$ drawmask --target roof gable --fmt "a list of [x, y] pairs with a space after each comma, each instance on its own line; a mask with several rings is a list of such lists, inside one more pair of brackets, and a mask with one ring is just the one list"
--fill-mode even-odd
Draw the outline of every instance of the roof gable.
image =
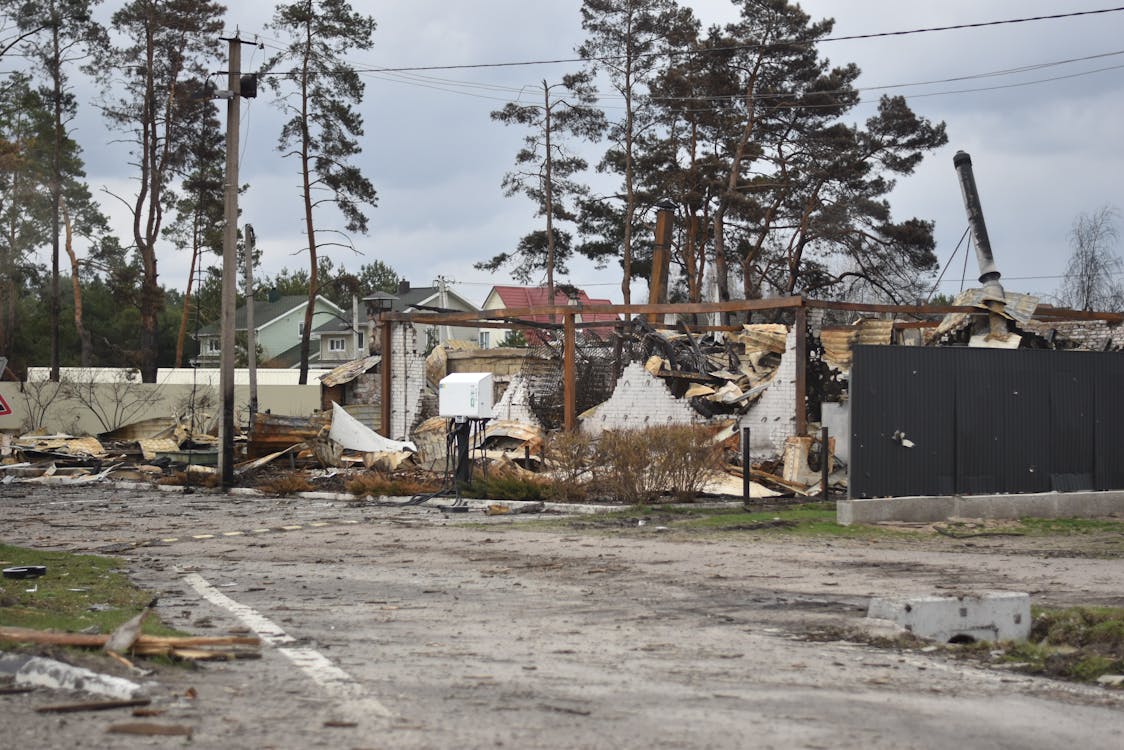
[[[498, 300], [500, 304], [499, 308], [493, 307], [488, 309], [543, 307], [550, 306], [547, 288], [541, 287], [494, 286], [486, 299], [485, 306]], [[619, 321], [619, 316], [613, 313], [592, 313], [582, 311], [580, 320], [585, 323], [603, 322], [609, 324]], [[578, 290], [577, 302], [582, 307], [596, 305], [609, 305], [613, 303], [608, 299], [592, 299], [584, 290]], [[543, 340], [538, 330], [520, 327], [529, 343], [536, 344]], [[571, 298], [564, 292], [556, 289], [553, 306], [567, 306], [571, 304]], [[524, 320], [542, 323], [557, 322], [551, 320], [552, 316], [544, 313], [522, 316]], [[603, 336], [608, 335], [613, 330], [611, 325], [591, 326], [584, 330]]]
[[[254, 309], [255, 329], [260, 330], [269, 326], [274, 322], [297, 309], [303, 309], [309, 300], [305, 295], [288, 295], [271, 302], [254, 301]], [[247, 310], [244, 305], [237, 308], [235, 312], [235, 331], [245, 331], [247, 327]], [[200, 329], [198, 335], [204, 336], [220, 334], [221, 321], [215, 321]], [[342, 315], [344, 311], [325, 297], [317, 295], [316, 300], [318, 306], [327, 306]]]

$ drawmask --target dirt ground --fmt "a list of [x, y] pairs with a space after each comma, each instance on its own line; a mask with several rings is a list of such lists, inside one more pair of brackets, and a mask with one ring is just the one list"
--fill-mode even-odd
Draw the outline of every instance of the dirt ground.
[[1115, 537], [943, 537], [808, 538], [759, 532], [689, 533], [623, 520], [527, 525], [525, 517], [448, 514], [425, 508], [392, 508], [332, 498], [265, 498], [245, 495], [181, 494], [106, 485], [59, 487], [0, 485], [1, 540], [14, 545], [118, 554], [137, 583], [160, 594], [159, 614], [169, 625], [206, 636], [251, 629], [264, 639], [261, 659], [187, 667], [159, 666], [148, 680], [159, 718], [133, 719], [127, 712], [41, 716], [33, 708], [61, 698], [43, 691], [0, 696], [3, 748], [146, 747], [188, 744], [183, 737], [140, 738], [105, 733], [110, 724], [139, 721], [191, 726], [193, 748], [242, 748], [745, 748], [1053, 748], [1072, 743], [1088, 749], [1124, 747], [1124, 691], [1053, 681], [953, 659], [929, 648], [880, 649], [851, 640], [816, 640], [816, 632], [844, 633], [860, 625], [870, 596], [1027, 590], [1035, 603], [1124, 605], [1124, 563]]

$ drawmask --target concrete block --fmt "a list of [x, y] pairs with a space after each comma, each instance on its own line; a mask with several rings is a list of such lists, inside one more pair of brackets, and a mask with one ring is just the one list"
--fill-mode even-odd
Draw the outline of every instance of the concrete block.
[[1031, 619], [1029, 594], [1020, 592], [987, 592], [977, 595], [964, 595], [956, 597], [873, 598], [869, 604], [868, 617], [897, 623], [916, 636], [944, 643], [1011, 640], [1024, 640], [1030, 635]]
[[1048, 518], [1057, 517], [1058, 494], [1053, 493], [1044, 493], [1040, 494], [960, 496], [957, 508], [957, 517], [970, 518], [1016, 519], [1023, 517]]
[[837, 502], [837, 523], [845, 525], [894, 521], [910, 523], [926, 523], [940, 521], [956, 516], [957, 503], [956, 498], [949, 496], [940, 497], [914, 497], [851, 499]]

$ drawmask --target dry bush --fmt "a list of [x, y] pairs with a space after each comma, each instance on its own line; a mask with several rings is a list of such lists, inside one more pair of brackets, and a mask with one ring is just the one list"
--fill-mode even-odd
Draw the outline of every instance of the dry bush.
[[387, 497], [402, 496], [414, 496], [435, 491], [439, 488], [435, 482], [424, 482], [414, 478], [393, 478], [380, 471], [370, 471], [353, 476], [345, 484], [346, 491], [357, 496]]
[[515, 501], [539, 501], [547, 498], [551, 486], [546, 480], [520, 472], [514, 472], [500, 468], [491, 471], [486, 475], [480, 471], [474, 471], [471, 480], [463, 489], [463, 493], [469, 497]]
[[667, 425], [642, 429], [605, 431], [601, 437], [596, 450], [595, 471], [599, 490], [614, 499], [633, 504], [652, 502], [665, 494], [681, 501], [693, 499], [701, 490], [709, 472], [721, 466], [722, 456], [721, 446], [712, 443], [712, 428], [698, 425]]
[[661, 448], [657, 459], [664, 464], [662, 471], [668, 482], [669, 493], [678, 501], [692, 500], [700, 493], [711, 473], [721, 468], [724, 462], [724, 450], [721, 444], [714, 442], [713, 437], [715, 431], [713, 427], [702, 425], [668, 425], [655, 428], [651, 440]]
[[646, 436], [647, 430], [610, 430], [602, 433], [597, 445], [594, 466], [596, 491], [611, 499], [631, 504], [647, 503], [658, 498], [665, 486], [653, 470], [653, 448]]
[[588, 499], [590, 474], [595, 456], [594, 440], [588, 434], [579, 432], [553, 433], [546, 442], [546, 458], [550, 465], [551, 477], [551, 485], [549, 493], [552, 499], [562, 502], [580, 502]]
[[316, 489], [304, 476], [296, 474], [287, 474], [260, 481], [255, 488], [264, 493], [279, 496], [285, 496], [303, 492], [310, 492]]
[[173, 486], [216, 488], [221, 485], [221, 477], [217, 472], [213, 474], [205, 474], [195, 473], [189, 476], [186, 471], [176, 471], [171, 474], [159, 478], [156, 483], [160, 485]]

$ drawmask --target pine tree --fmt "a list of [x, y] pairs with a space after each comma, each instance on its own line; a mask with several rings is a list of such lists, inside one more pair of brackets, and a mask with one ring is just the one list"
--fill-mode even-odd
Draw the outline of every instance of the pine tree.
[[507, 125], [522, 125], [530, 130], [515, 160], [516, 169], [506, 174], [502, 184], [506, 196], [522, 194], [534, 201], [537, 215], [544, 217], [545, 227], [524, 235], [514, 252], [500, 253], [489, 260], [475, 264], [475, 268], [494, 271], [506, 265], [513, 265], [513, 275], [526, 284], [536, 271], [544, 271], [548, 300], [554, 300], [556, 271], [565, 272], [565, 262], [572, 253], [571, 235], [557, 226], [556, 222], [574, 222], [578, 219], [576, 202], [588, 193], [588, 188], [574, 177], [589, 167], [586, 160], [572, 152], [566, 142], [567, 138], [598, 140], [606, 126], [604, 115], [593, 106], [596, 96], [589, 71], [565, 76], [560, 83], [541, 82], [542, 104], [508, 103], [503, 109], [492, 112], [492, 118]]
[[330, 221], [321, 218], [316, 210], [327, 203], [335, 206], [347, 232], [366, 233], [368, 224], [365, 208], [377, 206], [377, 191], [352, 161], [361, 151], [358, 139], [364, 134], [363, 119], [354, 106], [361, 101], [365, 86], [357, 71], [344, 58], [350, 51], [371, 49], [376, 22], [372, 17], [355, 12], [346, 0], [300, 0], [277, 8], [270, 28], [290, 36], [287, 47], [269, 61], [267, 67], [279, 74], [269, 79], [275, 90], [281, 93], [280, 101], [288, 116], [278, 141], [281, 152], [297, 160], [309, 257], [308, 305], [300, 347], [300, 384], [307, 382], [313, 310], [320, 287], [318, 253], [327, 242], [320, 238], [333, 231]]
[[205, 252], [221, 257], [223, 252], [225, 209], [224, 181], [225, 135], [221, 128], [216, 107], [207, 99], [207, 87], [201, 82], [189, 82], [184, 88], [191, 92], [182, 100], [196, 111], [185, 116], [197, 124], [188, 133], [189, 142], [182, 168], [182, 181], [174, 201], [175, 219], [162, 232], [177, 248], [189, 250], [191, 257], [188, 277], [182, 304], [174, 357], [174, 367], [182, 367], [187, 330], [192, 311], [192, 295], [197, 273], [202, 264]]
[[[619, 236], [622, 273], [622, 294], [625, 305], [631, 302], [631, 279], [636, 273], [633, 268], [633, 238], [638, 207], [635, 162], [635, 142], [638, 136], [653, 125], [652, 111], [647, 108], [648, 83], [665, 62], [669, 44], [677, 24], [690, 23], [691, 15], [678, 10], [672, 0], [583, 0], [581, 11], [583, 28], [588, 36], [578, 51], [594, 71], [605, 71], [611, 86], [624, 101], [623, 118], [610, 126], [607, 134], [614, 147], [598, 168], [622, 174], [623, 206], [619, 214], [619, 233], [605, 227], [599, 235]], [[589, 204], [586, 231], [593, 231], [599, 216], [605, 218], [605, 209]]]
[[140, 318], [139, 367], [143, 382], [155, 382], [159, 356], [159, 323], [165, 295], [158, 281], [158, 244], [168, 211], [173, 213], [175, 196], [169, 189], [188, 157], [197, 121], [193, 115], [195, 105], [186, 99], [183, 87], [192, 88], [190, 81], [203, 80], [217, 59], [224, 6], [209, 0], [132, 0], [114, 13], [110, 24], [124, 41], [121, 47], [106, 47], [98, 51], [91, 69], [102, 81], [105, 99], [101, 109], [111, 126], [126, 133], [131, 143], [138, 188], [134, 196], [114, 196], [127, 206], [132, 216], [132, 245], [141, 269], [138, 309]]
[[[0, 8], [11, 15], [22, 38], [21, 49], [46, 81], [39, 93], [52, 115], [52, 132], [49, 140], [50, 164], [48, 187], [51, 197], [51, 266], [48, 314], [50, 334], [50, 377], [58, 381], [60, 362], [60, 243], [65, 221], [64, 193], [67, 189], [66, 182], [73, 176], [66, 174], [67, 166], [74, 167], [74, 158], [69, 159], [63, 150], [75, 150], [67, 132], [67, 123], [75, 116], [77, 105], [70, 88], [69, 68], [88, 56], [91, 47], [104, 43], [104, 30], [91, 19], [92, 8], [98, 0], [43, 0], [35, 4], [3, 2]], [[80, 287], [74, 284], [76, 327], [87, 345], [83, 350], [84, 359], [89, 357], [88, 333], [83, 332], [81, 320]], [[67, 238], [72, 237], [72, 226], [66, 225]], [[67, 252], [73, 252], [72, 246], [67, 246]]]

